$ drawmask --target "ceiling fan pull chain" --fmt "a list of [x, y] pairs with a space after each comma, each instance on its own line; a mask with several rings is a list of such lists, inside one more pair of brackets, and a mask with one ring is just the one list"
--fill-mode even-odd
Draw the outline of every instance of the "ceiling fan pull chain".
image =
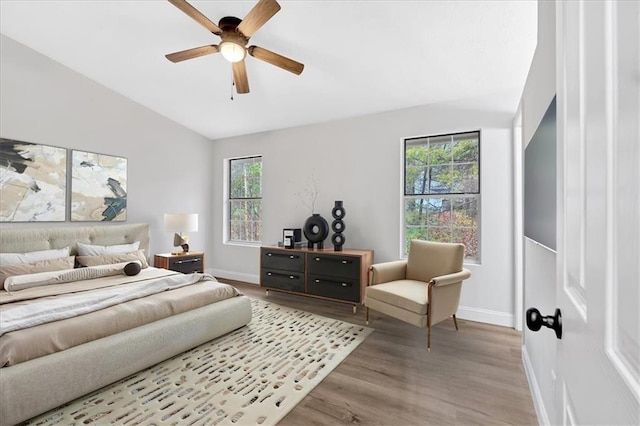
[[234, 90], [235, 82], [232, 77], [231, 93], [230, 100], [234, 101]]

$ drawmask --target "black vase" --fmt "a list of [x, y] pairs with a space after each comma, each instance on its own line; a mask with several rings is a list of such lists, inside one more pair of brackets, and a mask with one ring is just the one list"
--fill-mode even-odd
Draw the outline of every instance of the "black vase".
[[342, 251], [342, 247], [345, 243], [346, 239], [343, 233], [345, 229], [345, 225], [343, 219], [346, 214], [342, 201], [335, 201], [335, 206], [332, 210], [332, 215], [334, 219], [331, 226], [334, 233], [331, 239], [334, 246], [334, 251]]
[[329, 233], [329, 227], [328, 223], [320, 214], [314, 213], [305, 222], [303, 229], [304, 234], [308, 241], [308, 248], [313, 249], [315, 244], [317, 249], [322, 249], [324, 240], [326, 239]]

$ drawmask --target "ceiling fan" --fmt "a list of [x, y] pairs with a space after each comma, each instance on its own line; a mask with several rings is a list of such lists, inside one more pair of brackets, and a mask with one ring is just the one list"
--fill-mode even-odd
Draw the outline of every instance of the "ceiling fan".
[[256, 58], [298, 75], [305, 69], [303, 64], [268, 50], [254, 45], [247, 47], [250, 37], [280, 10], [280, 5], [274, 0], [260, 0], [249, 12], [244, 19], [233, 17], [223, 17], [216, 25], [185, 0], [167, 0], [212, 33], [221, 37], [220, 45], [214, 44], [193, 48], [165, 55], [168, 60], [175, 63], [202, 56], [220, 52], [232, 65], [234, 83], [238, 94], [249, 93], [249, 84], [244, 60], [247, 53]]

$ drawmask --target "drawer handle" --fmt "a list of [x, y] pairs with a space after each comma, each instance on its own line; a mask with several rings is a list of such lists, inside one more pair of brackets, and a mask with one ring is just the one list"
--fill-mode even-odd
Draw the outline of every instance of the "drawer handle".
[[269, 257], [287, 257], [290, 259], [295, 259], [299, 258], [299, 255], [289, 255], [287, 254], [273, 253], [270, 252], [265, 254]]
[[[334, 262], [338, 262], [344, 264], [349, 264], [353, 263], [352, 261], [343, 259], [342, 260], [338, 259], [334, 260], [335, 259], [325, 259], [325, 261]], [[322, 260], [323, 259], [319, 257], [315, 257], [315, 261], [319, 261], [318, 262]]]
[[[349, 284], [345, 282], [342, 282], [340, 283], [342, 287], [348, 287], [349, 285]], [[319, 279], [315, 279], [315, 283], [320, 284], [321, 282], [321, 280]], [[327, 281], [330, 283], [333, 281]]]
[[198, 262], [200, 260], [196, 258], [195, 259], [185, 260], [180, 260], [176, 261], [177, 264], [190, 263]]
[[294, 280], [299, 278], [299, 277], [295, 275], [281, 274], [269, 272], [267, 272], [266, 275], [271, 277], [272, 276], [276, 276], [287, 277], [290, 279]]

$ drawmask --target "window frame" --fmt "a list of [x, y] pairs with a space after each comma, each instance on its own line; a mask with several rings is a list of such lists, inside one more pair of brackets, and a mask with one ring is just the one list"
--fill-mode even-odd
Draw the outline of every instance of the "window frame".
[[[260, 222], [262, 222], [263, 208], [262, 199], [263, 201], [263, 175], [262, 171], [263, 161], [263, 155], [259, 154], [226, 158], [224, 161], [224, 201], [223, 224], [224, 231], [223, 234], [223, 244], [246, 246], [258, 246], [262, 245], [262, 232], [260, 241], [236, 240], [231, 238], [231, 232], [232, 228], [231, 223], [231, 210], [233, 201], [242, 200], [260, 200]], [[260, 184], [260, 197], [231, 197], [232, 175], [231, 177], [233, 161], [255, 159], [260, 158], [261, 167]]]
[[[480, 264], [482, 255], [481, 248], [481, 202], [482, 198], [481, 163], [481, 155], [482, 133], [480, 129], [472, 130], [407, 137], [401, 139], [401, 158], [400, 177], [401, 189], [400, 214], [401, 218], [400, 229], [400, 257], [406, 259], [408, 254], [407, 249], [406, 233], [407, 229], [406, 216], [406, 201], [416, 199], [446, 199], [473, 198], [476, 200], [477, 212], [477, 257], [467, 257], [465, 253], [464, 263]], [[419, 139], [423, 139], [427, 140], [448, 137], [453, 141], [457, 135], [476, 134], [478, 143], [477, 166], [478, 164], [478, 181], [477, 192], [455, 192], [407, 194], [407, 160], [406, 158], [408, 143]], [[450, 166], [454, 166], [452, 150], [452, 156]], [[455, 228], [453, 223], [451, 223], [451, 230]]]

